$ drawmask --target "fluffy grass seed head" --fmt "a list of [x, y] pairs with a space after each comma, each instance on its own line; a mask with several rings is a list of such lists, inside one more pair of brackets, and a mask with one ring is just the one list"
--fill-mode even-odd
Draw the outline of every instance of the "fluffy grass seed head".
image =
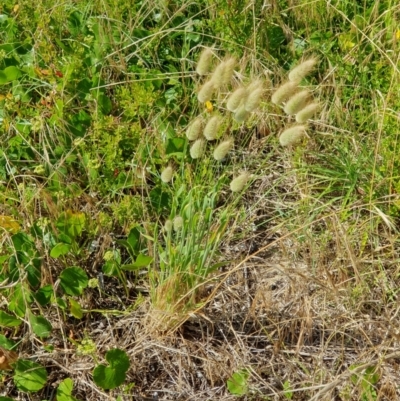
[[234, 58], [230, 57], [225, 62], [225, 66], [223, 70], [222, 79], [222, 85], [227, 85], [231, 82], [234, 71], [234, 69], [236, 65], [236, 61]]
[[213, 51], [209, 48], [205, 48], [201, 53], [197, 64], [196, 71], [199, 75], [205, 75], [209, 72], [211, 65], [213, 55]]
[[198, 93], [197, 97], [199, 102], [204, 103], [208, 101], [212, 98], [215, 88], [216, 88], [214, 80], [210, 80], [205, 83], [201, 88]]
[[289, 73], [288, 77], [290, 81], [298, 83], [312, 71], [317, 63], [318, 59], [314, 57], [304, 61], [300, 64], [292, 69]]
[[215, 115], [210, 118], [205, 127], [203, 133], [204, 137], [209, 141], [215, 140], [217, 136], [221, 123], [221, 117], [217, 115]]
[[161, 180], [165, 183], [167, 183], [171, 181], [174, 173], [172, 166], [168, 166], [162, 171], [161, 176]]
[[197, 139], [192, 145], [190, 149], [190, 154], [193, 159], [197, 159], [203, 156], [205, 149], [205, 143], [204, 139], [200, 138], [201, 139]]
[[249, 117], [250, 113], [250, 112], [246, 110], [244, 105], [241, 105], [236, 111], [234, 115], [234, 119], [239, 123], [243, 123]]
[[250, 92], [249, 93], [244, 103], [244, 108], [249, 112], [253, 112], [259, 107], [262, 96], [264, 92], [263, 88], [262, 87], [258, 87]]
[[213, 72], [211, 77], [210, 82], [213, 82], [214, 87], [217, 88], [221, 87], [223, 84], [223, 82], [224, 70], [226, 66], [226, 62], [225, 61], [221, 61], [216, 67]]
[[300, 123], [304, 123], [308, 121], [318, 110], [320, 106], [318, 103], [311, 103], [306, 106], [300, 111], [296, 114], [296, 122]]
[[200, 118], [196, 118], [189, 126], [186, 131], [186, 137], [191, 141], [197, 140], [201, 132], [203, 123], [201, 119]]
[[229, 97], [226, 106], [229, 111], [234, 112], [238, 109], [241, 103], [245, 100], [247, 96], [247, 92], [246, 88], [242, 87], [238, 87]]
[[230, 184], [230, 188], [232, 192], [238, 192], [242, 191], [242, 190], [247, 183], [249, 179], [250, 175], [248, 172], [244, 172], [237, 177], [232, 180]]
[[280, 144], [283, 146], [289, 146], [293, 145], [297, 143], [305, 136], [305, 132], [306, 128], [305, 125], [296, 125], [287, 129], [282, 132], [279, 138]]
[[303, 90], [293, 95], [287, 102], [284, 108], [285, 113], [289, 115], [293, 115], [296, 114], [303, 109], [306, 105], [310, 96], [310, 94], [308, 90]]
[[233, 147], [234, 143], [234, 138], [230, 138], [222, 142], [214, 149], [213, 156], [215, 160], [220, 161], [224, 159], [225, 157]]
[[173, 222], [169, 219], [165, 221], [164, 226], [164, 231], [168, 232], [172, 231], [173, 226]]
[[273, 94], [271, 98], [272, 103], [279, 105], [281, 104], [287, 99], [296, 91], [297, 87], [297, 82], [288, 81], [280, 86], [278, 88]]
[[173, 225], [174, 231], [178, 232], [179, 231], [182, 229], [183, 225], [183, 218], [180, 216], [176, 216], [173, 220]]

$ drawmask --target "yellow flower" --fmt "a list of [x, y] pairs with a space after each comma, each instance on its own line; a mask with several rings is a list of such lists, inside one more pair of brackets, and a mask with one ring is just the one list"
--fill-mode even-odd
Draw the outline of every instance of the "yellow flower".
[[210, 113], [213, 111], [213, 105], [210, 101], [206, 101], [205, 103], [205, 107], [207, 112]]

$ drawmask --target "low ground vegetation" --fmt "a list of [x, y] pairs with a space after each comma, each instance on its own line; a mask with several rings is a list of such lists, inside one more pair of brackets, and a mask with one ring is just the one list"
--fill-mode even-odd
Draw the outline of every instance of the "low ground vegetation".
[[0, 400], [216, 400], [398, 400], [398, 364], [400, 359], [398, 326], [400, 177], [398, 173], [400, 5], [390, 0], [356, 2], [344, 0], [254, 2], [230, 1], [169, 2], [112, 0], [97, 2], [4, 0], [0, 6], [0, 231], [1, 235], [0, 268]]

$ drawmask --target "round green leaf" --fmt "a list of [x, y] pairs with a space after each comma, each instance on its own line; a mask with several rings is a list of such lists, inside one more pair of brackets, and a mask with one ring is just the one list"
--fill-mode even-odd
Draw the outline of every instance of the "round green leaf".
[[51, 334], [52, 328], [51, 324], [48, 320], [41, 316], [36, 316], [32, 314], [30, 314], [30, 321], [33, 331], [37, 336], [41, 338], [47, 337]]
[[63, 270], [60, 276], [60, 280], [61, 286], [65, 292], [69, 295], [73, 295], [77, 296], [82, 294], [83, 290], [87, 287], [88, 283], [88, 277], [85, 271], [78, 267], [71, 267]]
[[93, 379], [97, 385], [104, 389], [113, 389], [117, 387], [123, 383], [126, 377], [126, 372], [129, 368], [130, 364], [129, 359], [126, 353], [119, 349], [115, 349], [107, 352], [106, 356], [106, 360], [108, 361], [110, 366], [100, 365], [96, 366], [93, 372]]
[[19, 359], [16, 363], [15, 367], [14, 382], [17, 388], [21, 391], [29, 392], [33, 392], [38, 391], [43, 388], [46, 383], [47, 379], [47, 373], [46, 369], [39, 364], [28, 360], [23, 360]]
[[54, 258], [58, 258], [60, 256], [66, 255], [69, 251], [71, 247], [69, 244], [63, 243], [57, 243], [51, 250], [50, 252], [50, 256]]

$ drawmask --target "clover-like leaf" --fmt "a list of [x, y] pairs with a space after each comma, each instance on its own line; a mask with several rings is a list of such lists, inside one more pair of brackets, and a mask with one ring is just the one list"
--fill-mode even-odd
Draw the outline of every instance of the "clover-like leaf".
[[93, 378], [95, 383], [99, 386], [104, 389], [113, 389], [117, 387], [123, 383], [126, 377], [126, 373], [129, 368], [130, 364], [129, 358], [125, 352], [119, 349], [114, 349], [107, 352], [106, 356], [109, 366], [101, 365], [96, 366], [93, 372]]

